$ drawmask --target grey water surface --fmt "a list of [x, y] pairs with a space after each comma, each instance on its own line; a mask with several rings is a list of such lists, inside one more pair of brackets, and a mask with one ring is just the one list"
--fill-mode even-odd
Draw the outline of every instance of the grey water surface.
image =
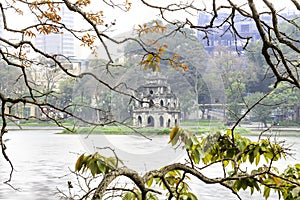
[[[124, 162], [129, 167], [141, 172], [158, 168], [162, 166], [170, 163], [184, 160], [184, 153], [180, 148], [174, 149], [168, 142], [168, 136], [148, 136], [152, 139], [150, 140], [138, 135], [111, 135], [107, 136], [93, 135], [86, 137], [86, 135], [67, 135], [55, 134], [58, 130], [15, 130], [9, 132], [5, 135], [8, 156], [10, 157], [15, 169], [10, 184], [19, 190], [14, 190], [9, 186], [2, 183], [9, 178], [10, 167], [3, 157], [0, 158], [0, 200], [51, 200], [60, 199], [57, 195], [58, 189], [67, 192], [67, 181], [74, 181], [70, 175], [70, 169], [74, 171], [74, 165], [79, 154], [86, 153], [90, 153], [94, 151], [99, 151], [105, 154], [112, 154], [111, 150], [103, 150], [101, 147], [110, 146]], [[213, 200], [222, 199], [231, 200], [238, 199], [229, 190], [217, 185], [207, 185], [191, 180], [191, 186], [196, 192], [199, 198], [205, 200]], [[277, 140], [286, 140], [286, 145], [291, 147], [295, 153], [294, 158], [289, 158], [277, 164], [280, 169], [285, 165], [300, 162], [300, 136], [278, 136]], [[241, 193], [242, 199], [259, 199], [263, 200], [262, 194], [256, 193], [253, 196], [249, 195], [249, 190]], [[203, 173], [212, 176], [218, 176], [219, 170], [212, 168]], [[274, 194], [270, 199], [279, 199]], [[251, 136], [252, 139], [257, 139], [257, 136]]]

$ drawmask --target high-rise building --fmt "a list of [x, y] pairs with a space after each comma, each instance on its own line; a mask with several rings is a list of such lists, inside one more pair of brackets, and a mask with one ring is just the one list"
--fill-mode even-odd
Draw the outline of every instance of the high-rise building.
[[[214, 22], [214, 25], [220, 27], [218, 28], [208, 29], [206, 34], [200, 31], [197, 33], [199, 41], [201, 41], [208, 52], [212, 52], [216, 46], [225, 46], [234, 51], [238, 49], [238, 50], [242, 51], [244, 46], [246, 42], [246, 39], [242, 39], [235, 35], [234, 34], [234, 30], [230, 27], [229, 23], [223, 23], [228, 17], [229, 13], [219, 13], [217, 17]], [[239, 35], [243, 37], [251, 37], [250, 42], [256, 41], [261, 39], [260, 35], [257, 30], [254, 20], [250, 18], [246, 18], [239, 14], [236, 14], [234, 18], [234, 26]], [[200, 14], [198, 20], [198, 25], [203, 26], [209, 24], [211, 19], [211, 15], [205, 14]], [[299, 12], [288, 12], [286, 13], [282, 13], [281, 15], [288, 19], [291, 19], [299, 15]], [[271, 16], [266, 14], [260, 17], [264, 22], [268, 24], [272, 24], [272, 20]], [[279, 24], [284, 21], [279, 17]]]
[[[74, 57], [75, 53], [74, 38], [72, 34], [66, 31], [63, 33], [39, 34], [37, 34], [35, 41], [36, 47], [50, 54], [61, 54], [68, 57]], [[71, 12], [67, 8], [63, 7], [62, 7], [59, 13], [62, 19], [62, 23], [66, 25], [66, 27], [70, 28], [70, 29], [74, 28], [74, 17]]]

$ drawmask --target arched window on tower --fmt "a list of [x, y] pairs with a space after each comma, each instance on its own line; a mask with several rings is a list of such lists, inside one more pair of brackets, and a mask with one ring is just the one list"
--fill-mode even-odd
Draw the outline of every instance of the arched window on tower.
[[154, 118], [151, 116], [149, 116], [147, 122], [147, 126], [150, 127], [154, 127]]
[[167, 127], [170, 127], [171, 120], [169, 119], [168, 118]]
[[141, 126], [142, 124], [142, 117], [140, 116], [138, 116], [138, 126]]
[[160, 116], [159, 120], [160, 122], [160, 127], [164, 127], [164, 120], [163, 116]]
[[160, 106], [164, 106], [164, 101], [162, 100], [160, 100]]

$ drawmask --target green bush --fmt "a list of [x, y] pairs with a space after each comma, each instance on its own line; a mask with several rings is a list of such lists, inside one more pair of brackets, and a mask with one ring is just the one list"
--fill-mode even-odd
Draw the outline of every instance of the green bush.
[[281, 122], [280, 122], [276, 125], [281, 126], [299, 126], [299, 123], [291, 121], [283, 121]]

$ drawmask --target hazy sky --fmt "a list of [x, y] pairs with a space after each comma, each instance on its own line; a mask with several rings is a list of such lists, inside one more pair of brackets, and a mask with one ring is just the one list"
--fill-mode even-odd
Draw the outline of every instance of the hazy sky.
[[[117, 20], [116, 31], [118, 33], [123, 31], [130, 30], [134, 25], [141, 24], [148, 22], [156, 18], [159, 13], [158, 11], [150, 8], [148, 8], [139, 1], [134, 1], [132, 0], [133, 4], [131, 10], [127, 13], [122, 12], [117, 10], [112, 11], [113, 15], [109, 15], [113, 20], [114, 18]], [[190, 21], [196, 24], [198, 19], [198, 13], [194, 12], [194, 16], [189, 16], [185, 13], [181, 12], [182, 13], [168, 13], [169, 19], [180, 18], [178, 19], [184, 20], [188, 16]], [[295, 10], [295, 7], [291, 4], [289, 0], [272, 0], [270, 1], [276, 5], [277, 10], [285, 9], [286, 11], [291, 10]], [[205, 0], [201, 1], [196, 1], [198, 6], [202, 6], [211, 7], [211, 0]], [[169, 3], [178, 0], [168, 1], [164, 0], [160, 0], [152, 1], [148, 0], [148, 2], [153, 3], [153, 2], [157, 4], [164, 2], [165, 3]], [[254, 0], [257, 5], [258, 9], [263, 9], [262, 0]], [[240, 5], [246, 0], [235, 0]], [[219, 0], [218, 2], [222, 3], [227, 2], [226, 0]], [[110, 14], [110, 10], [104, 13]]]
[[[92, 0], [94, 3], [92, 7], [97, 10], [104, 10], [104, 19], [106, 23], [114, 22], [115, 20], [116, 24], [111, 30], [111, 36], [120, 35], [120, 34], [131, 30], [139, 24], [145, 23], [157, 18], [159, 11], [150, 8], [144, 5], [138, 0], [128, 0], [133, 3], [129, 12], [124, 12], [119, 9], [106, 6], [100, 5], [102, 1], [98, 0]], [[34, 21], [30, 17], [31, 15], [25, 12], [24, 15], [19, 15], [11, 11], [8, 18], [8, 24], [12, 25], [17, 28], [24, 27], [31, 21]], [[169, 18], [170, 20], [177, 19], [185, 20], [188, 15], [190, 21], [197, 25], [198, 13], [194, 12], [192, 17], [186, 13], [182, 12], [180, 13], [168, 13]], [[276, 9], [286, 8], [286, 10], [291, 10], [295, 8], [286, 2], [289, 2], [289, 0], [270, 0], [274, 3], [280, 6]], [[151, 3], [155, 3], [158, 5], [169, 4], [172, 2], [179, 2], [179, 0], [154, 0], [147, 0]], [[197, 5], [203, 7], [204, 5], [209, 8], [212, 1], [210, 0], [205, 0], [201, 1], [195, 1]], [[261, 5], [262, 0], [255, 0], [257, 7], [261, 9], [263, 8], [262, 3]], [[82, 22], [80, 18], [76, 18], [76, 25], [81, 28], [82, 26]], [[237, 4], [242, 4], [244, 0], [236, 0]], [[226, 0], [220, 0], [216, 2], [222, 3], [227, 2]], [[8, 37], [12, 37], [11, 33]], [[188, 2], [189, 0], [185, 0]], [[118, 2], [119, 0], [115, 1]]]
[[[99, 0], [92, 0], [92, 2], [96, 2], [93, 7], [98, 10], [103, 10], [105, 16], [104, 20], [108, 23], [112, 22], [116, 19], [116, 25], [114, 29], [116, 33], [120, 33], [132, 29], [136, 25], [146, 23], [156, 18], [160, 11], [149, 8], [141, 3], [139, 0], [128, 0], [133, 3], [130, 11], [125, 13], [119, 9], [106, 6], [102, 6]], [[23, 16], [19, 16], [15, 13], [11, 12], [8, 18], [10, 24], [14, 24], [16, 27], [20, 27], [25, 26], [31, 20], [27, 12]], [[294, 9], [294, 7], [289, 4], [290, 0], [269, 0], [273, 3], [281, 6], [276, 10], [280, 10], [281, 8]], [[158, 5], [168, 4], [174, 2], [179, 2], [179, 0], [159, 0], [151, 1], [153, 0], [148, 0], [148, 2]], [[169, 19], [179, 18], [180, 19], [185, 20], [187, 15], [183, 12], [179, 13], [168, 13]], [[212, 0], [204, 0], [200, 1], [195, 1], [197, 5], [203, 7], [204, 5], [209, 8], [211, 5]], [[193, 12], [194, 16], [189, 16], [189, 18], [193, 23], [197, 23], [197, 12]], [[262, 8], [262, 0], [255, 0], [258, 8]], [[240, 5], [246, 0], [232, 0], [235, 1]], [[223, 4], [227, 0], [220, 0], [216, 1]], [[80, 25], [80, 19], [76, 22]], [[185, 1], [190, 2], [190, 0]], [[119, 0], [115, 1], [118, 2]]]

